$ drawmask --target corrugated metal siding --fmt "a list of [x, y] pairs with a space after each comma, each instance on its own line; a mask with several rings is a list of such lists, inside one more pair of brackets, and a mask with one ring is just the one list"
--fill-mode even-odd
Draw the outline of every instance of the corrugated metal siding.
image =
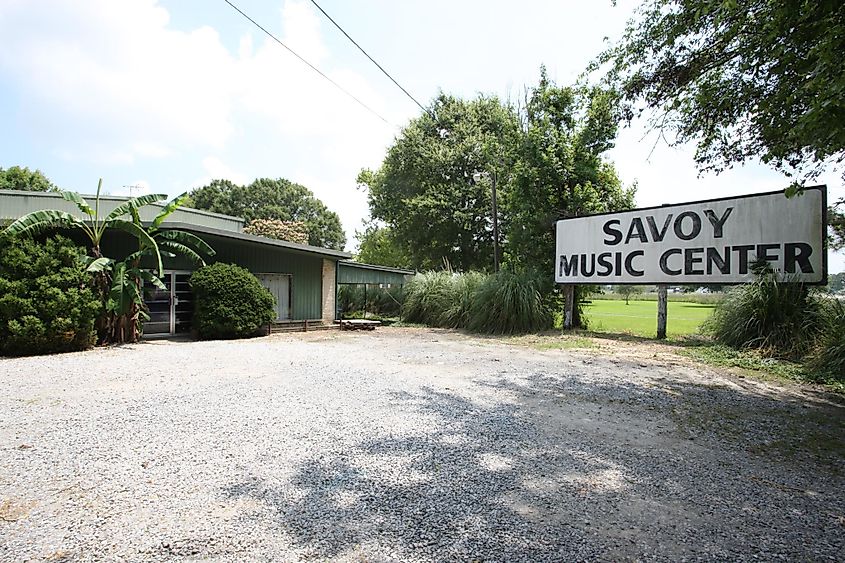
[[322, 257], [293, 252], [278, 248], [229, 240], [212, 236], [202, 236], [212, 246], [217, 253], [212, 261], [234, 263], [244, 267], [255, 273], [278, 273], [291, 275], [292, 311], [292, 320], [318, 319], [322, 317], [321, 305], [322, 283]]
[[400, 273], [381, 271], [356, 267], [350, 263], [342, 262], [338, 262], [338, 284], [387, 284], [400, 285], [406, 283], [406, 275]]
[[[81, 218], [86, 218], [73, 203], [62, 199], [60, 195], [49, 193], [0, 190], [0, 224], [7, 224], [28, 213], [39, 210], [54, 209], [65, 211]], [[235, 232], [242, 232], [243, 223], [241, 219], [217, 214], [213, 214], [188, 208], [180, 208], [171, 214], [165, 223], [172, 222], [190, 223]], [[100, 216], [103, 217], [128, 198], [111, 196], [100, 196]], [[143, 221], [151, 221], [160, 211], [163, 206], [155, 204], [140, 208], [140, 216]], [[86, 195], [85, 198], [91, 206], [95, 205], [95, 197]]]

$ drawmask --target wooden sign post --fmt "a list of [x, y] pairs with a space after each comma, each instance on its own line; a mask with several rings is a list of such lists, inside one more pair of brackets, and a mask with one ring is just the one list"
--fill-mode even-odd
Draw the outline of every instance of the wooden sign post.
[[657, 287], [657, 339], [666, 339], [667, 319], [668, 298], [667, 291], [667, 285], [663, 284], [659, 284]]
[[569, 330], [573, 328], [574, 310], [575, 303], [574, 302], [574, 285], [568, 284], [564, 286], [564, 293], [565, 301], [564, 310], [563, 329]]

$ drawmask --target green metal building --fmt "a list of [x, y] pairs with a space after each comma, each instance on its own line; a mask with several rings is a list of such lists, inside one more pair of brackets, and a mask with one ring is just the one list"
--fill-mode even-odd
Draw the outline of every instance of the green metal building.
[[[414, 272], [351, 262], [351, 253], [251, 235], [243, 233], [244, 219], [188, 208], [180, 208], [168, 217], [160, 228], [189, 231], [205, 240], [217, 253], [208, 262], [235, 263], [250, 270], [274, 296], [277, 302], [277, 322], [310, 321], [330, 323], [336, 320], [336, 295], [338, 283], [401, 284]], [[179, 257], [165, 259], [164, 291], [148, 289], [146, 296], [151, 318], [145, 327], [145, 334], [172, 334], [189, 331], [193, 310], [189, 278], [196, 265]], [[43, 209], [59, 209], [81, 217], [76, 206], [55, 193], [0, 190], [0, 226], [5, 226], [24, 214]], [[125, 256], [137, 249], [137, 242], [124, 232], [109, 233], [103, 243], [104, 255], [118, 257]], [[129, 198], [113, 196], [100, 196], [100, 214], [104, 215]], [[163, 206], [151, 205], [140, 209], [142, 221], [151, 221]]]

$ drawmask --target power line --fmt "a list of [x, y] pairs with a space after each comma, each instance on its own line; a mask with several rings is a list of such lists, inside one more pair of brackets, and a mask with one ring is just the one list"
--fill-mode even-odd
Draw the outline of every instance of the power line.
[[426, 113], [430, 113], [428, 109], [421, 104], [403, 87], [377, 62], [336, 22], [315, 0], [310, 0], [328, 20], [350, 40], [375, 66], [386, 76], [409, 98]]
[[391, 126], [390, 122], [358, 98], [329, 77], [316, 67], [293, 50], [272, 33], [258, 23], [229, 0], [223, 0], [230, 6], [277, 43], [283, 47], [301, 61], [349, 97], [356, 101], [360, 105], [387, 124]]

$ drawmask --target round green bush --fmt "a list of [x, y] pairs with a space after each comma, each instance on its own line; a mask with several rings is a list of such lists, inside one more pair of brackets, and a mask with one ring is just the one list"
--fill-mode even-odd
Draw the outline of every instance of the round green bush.
[[94, 290], [91, 277], [85, 271], [84, 250], [63, 237], [53, 237], [41, 243], [25, 238], [7, 238], [0, 241], [0, 354], [18, 356], [83, 350], [95, 343], [95, 322], [103, 307]]
[[193, 325], [199, 337], [203, 339], [225, 339], [255, 336], [275, 317], [275, 300], [268, 290], [248, 270], [233, 264], [216, 263], [199, 269], [191, 276], [190, 283], [193, 290], [195, 307]]

